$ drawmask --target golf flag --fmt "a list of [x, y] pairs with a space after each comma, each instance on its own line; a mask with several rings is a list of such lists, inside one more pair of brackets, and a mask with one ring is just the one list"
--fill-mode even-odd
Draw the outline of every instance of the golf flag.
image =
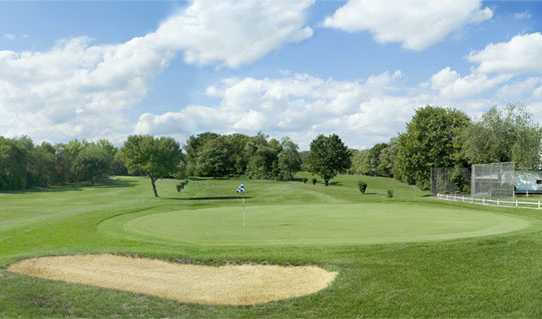
[[246, 191], [246, 189], [243, 183], [241, 183], [236, 190], [237, 193], [245, 193]]

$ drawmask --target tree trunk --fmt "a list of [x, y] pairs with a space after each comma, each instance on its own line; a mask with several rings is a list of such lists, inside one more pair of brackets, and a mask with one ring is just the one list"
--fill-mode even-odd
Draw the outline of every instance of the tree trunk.
[[156, 186], [156, 179], [152, 176], [150, 176], [152, 186], [154, 194], [154, 195], [157, 199], [159, 197]]

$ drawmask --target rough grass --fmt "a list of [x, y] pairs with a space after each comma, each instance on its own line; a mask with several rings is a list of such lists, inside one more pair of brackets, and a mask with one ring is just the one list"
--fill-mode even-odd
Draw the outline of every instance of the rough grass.
[[[520, 231], [485, 237], [427, 242], [368, 245], [310, 245], [302, 247], [287, 245], [279, 246], [205, 246], [152, 240], [104, 226], [146, 215], [205, 208], [239, 206], [239, 199], [231, 198], [239, 180], [192, 181], [181, 194], [175, 192], [175, 181], [161, 181], [158, 187], [163, 198], [153, 199], [149, 181], [138, 178], [120, 178], [109, 184], [95, 187], [64, 187], [48, 191], [0, 194], [0, 317], [110, 317], [249, 318], [258, 316], [279, 318], [370, 317], [542, 317], [542, 298], [540, 280], [542, 276], [542, 237], [539, 212], [534, 211], [471, 206], [464, 204], [434, 201], [414, 188], [389, 179], [362, 177], [369, 185], [366, 195], [361, 195], [357, 188], [358, 177], [343, 176], [337, 179], [337, 184], [329, 187], [293, 182], [244, 181], [249, 190], [250, 203], [258, 206], [273, 205], [383, 204], [418, 205], [436, 209], [455, 208], [459, 211], [470, 208], [503, 216], [516, 216], [530, 221], [530, 227]], [[340, 273], [332, 287], [314, 295], [261, 305], [236, 307], [186, 304], [148, 296], [27, 277], [7, 272], [8, 264], [27, 257], [105, 252], [143, 256], [194, 264], [261, 263], [288, 265], [314, 264]], [[394, 199], [386, 198], [387, 189], [394, 189]]]

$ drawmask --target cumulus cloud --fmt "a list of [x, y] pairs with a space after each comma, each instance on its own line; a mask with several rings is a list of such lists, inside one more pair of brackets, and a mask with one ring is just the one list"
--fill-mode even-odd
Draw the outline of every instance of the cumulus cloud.
[[334, 132], [344, 135], [351, 145], [364, 146], [383, 139], [398, 132], [417, 106], [430, 102], [427, 97], [406, 94], [399, 85], [402, 73], [395, 71], [372, 76], [362, 81], [341, 81], [320, 78], [305, 74], [294, 74], [283, 77], [257, 79], [253, 78], [227, 79], [207, 89], [207, 94], [218, 99], [218, 104], [211, 106], [189, 106], [177, 112], [170, 112], [162, 114], [142, 114], [136, 127], [136, 132], [147, 134], [165, 134], [186, 138], [188, 135], [209, 130], [224, 132], [240, 132], [250, 134], [263, 131], [274, 136], [291, 136], [305, 147], [316, 134]]
[[422, 50], [444, 39], [451, 33], [468, 24], [477, 23], [490, 19], [493, 15], [492, 10], [486, 7], [482, 8], [480, 0], [442, 0], [438, 1], [410, 0], [396, 1], [392, 3], [388, 1], [358, 0], [349, 0], [333, 14], [325, 19], [324, 26], [350, 32], [365, 31], [371, 32], [377, 41], [383, 43], [401, 43], [404, 48], [415, 50]]
[[234, 67], [252, 62], [287, 43], [293, 43], [302, 41], [312, 36], [313, 30], [305, 24], [305, 11], [313, 4], [314, 0], [240, 0], [232, 1], [196, 0], [189, 7], [164, 22], [157, 31], [163, 40], [178, 48], [184, 49], [185, 62], [199, 64], [222, 63], [230, 67]]
[[494, 77], [488, 77], [487, 75], [478, 73], [475, 72], [463, 77], [457, 72], [448, 67], [447, 67], [432, 76], [431, 81], [431, 85], [433, 89], [438, 90], [443, 97], [454, 99], [462, 98], [475, 95], [478, 95], [496, 87], [501, 84], [509, 80], [512, 77], [508, 75], [502, 75]]
[[312, 138], [319, 134], [338, 133], [352, 147], [368, 147], [376, 143], [385, 141], [401, 132], [417, 108], [427, 105], [453, 106], [476, 118], [490, 107], [515, 102], [530, 105], [542, 105], [542, 83], [538, 77], [525, 80], [515, 80], [506, 74], [493, 77], [477, 73], [462, 76], [450, 68], [445, 68], [434, 75], [427, 84], [409, 85], [403, 83], [401, 71], [387, 72], [356, 81], [341, 81], [302, 74], [287, 74], [277, 78], [229, 78], [207, 88], [205, 93], [218, 101], [208, 105], [191, 105], [178, 111], [159, 114], [146, 113], [141, 115], [135, 129], [137, 133], [175, 136], [182, 141], [193, 134], [209, 131], [228, 133], [236, 132], [252, 134], [262, 131], [276, 137], [289, 136], [295, 139], [303, 148], [307, 148]]
[[536, 33], [524, 34], [515, 36], [510, 40], [506, 42], [494, 43], [488, 45], [482, 50], [469, 53], [468, 59], [470, 62], [479, 64], [478, 69], [479, 72], [491, 74], [494, 73], [511, 73], [515, 74], [522, 73], [538, 73], [542, 72], [542, 33]]
[[313, 0], [290, 1], [286, 0], [232, 0], [219, 2], [208, 0], [193, 0], [188, 6], [166, 20], [154, 32], [116, 44], [97, 44], [85, 37], [62, 40], [49, 50], [16, 52], [7, 50], [0, 52], [0, 127], [4, 135], [28, 134], [37, 139], [62, 140], [76, 137], [80, 138], [122, 136], [131, 133], [132, 127], [126, 123], [126, 110], [145, 97], [149, 81], [158, 73], [181, 51], [188, 63], [223, 65], [233, 67], [253, 62], [285, 44], [304, 40], [312, 35], [312, 30], [304, 25], [305, 10], [312, 5]]

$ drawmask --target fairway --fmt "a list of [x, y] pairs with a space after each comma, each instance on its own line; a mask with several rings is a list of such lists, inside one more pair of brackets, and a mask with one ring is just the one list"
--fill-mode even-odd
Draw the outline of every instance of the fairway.
[[528, 222], [522, 219], [505, 215], [483, 212], [473, 209], [451, 208], [438, 206], [402, 203], [367, 203], [363, 204], [253, 206], [239, 206], [170, 212], [147, 215], [127, 221], [123, 228], [128, 232], [167, 241], [206, 245], [324, 245], [369, 244], [442, 240], [490, 235], [514, 231], [527, 227]]

